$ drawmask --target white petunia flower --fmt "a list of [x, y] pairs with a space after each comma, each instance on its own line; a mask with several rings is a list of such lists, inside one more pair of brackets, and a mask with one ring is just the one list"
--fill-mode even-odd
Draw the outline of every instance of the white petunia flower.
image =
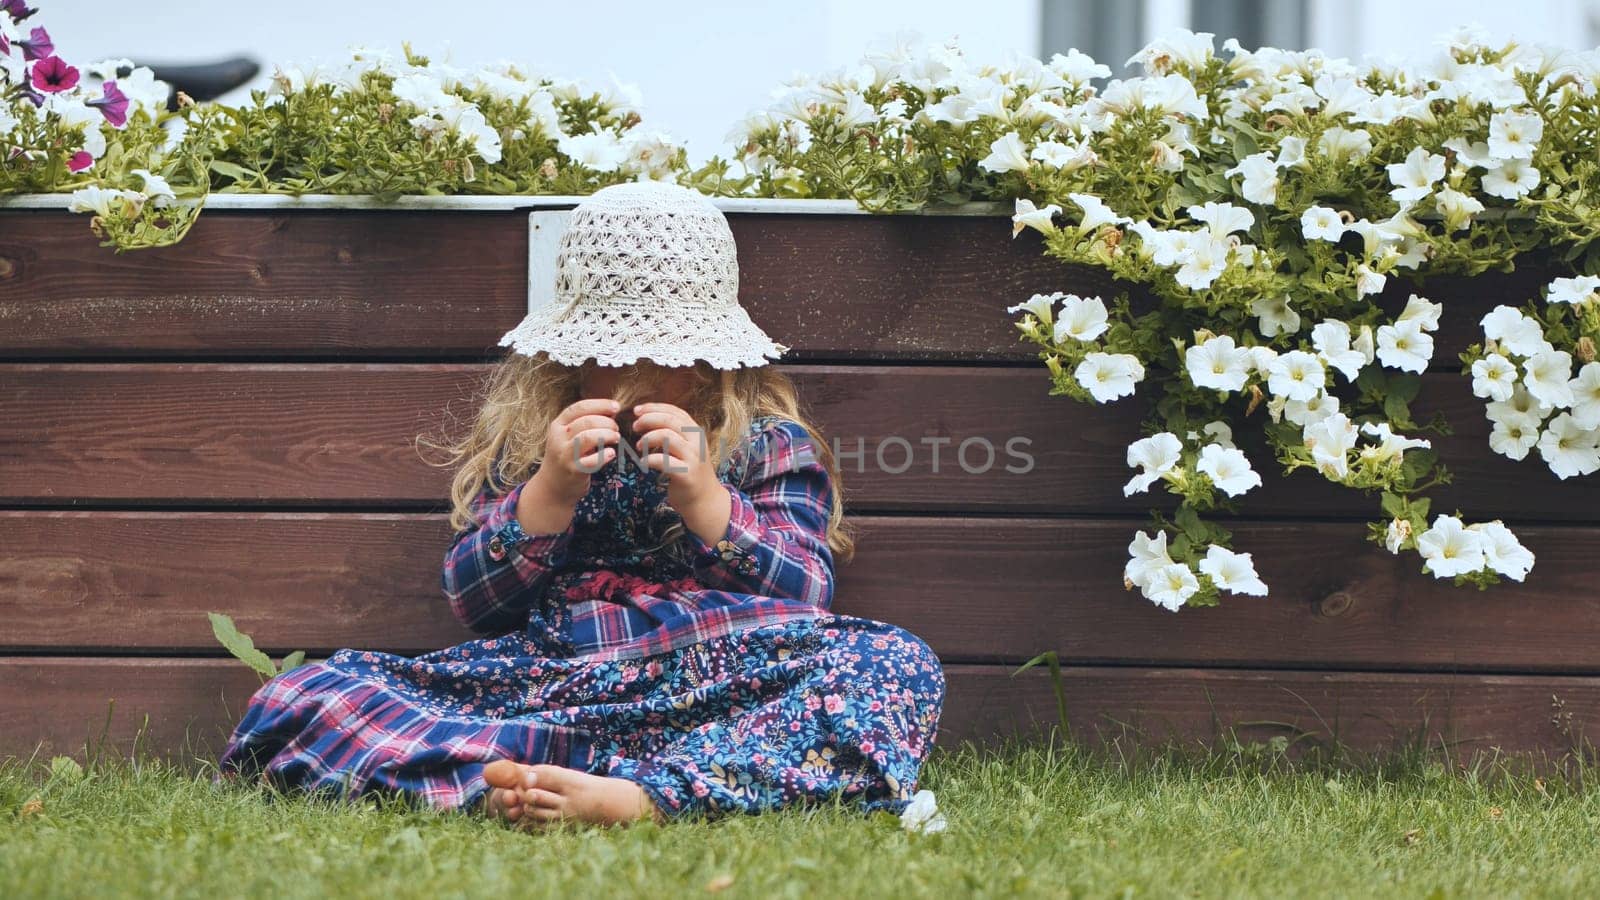
[[1266, 596], [1269, 590], [1255, 570], [1252, 555], [1248, 553], [1237, 553], [1216, 545], [1209, 545], [1204, 559], [1197, 564], [1200, 572], [1208, 576], [1218, 589], [1241, 595]]
[[1192, 570], [1187, 565], [1180, 563], [1173, 563], [1155, 570], [1141, 586], [1142, 594], [1157, 605], [1175, 612], [1192, 596], [1198, 592], [1199, 584]]
[[1390, 183], [1396, 186], [1389, 194], [1403, 208], [1414, 204], [1431, 193], [1433, 185], [1444, 177], [1446, 160], [1443, 156], [1430, 153], [1420, 146], [1413, 149], [1403, 162], [1386, 165]]
[[1137, 358], [1128, 354], [1109, 354], [1101, 352], [1093, 352], [1088, 354], [1074, 371], [1074, 376], [1078, 383], [1087, 390], [1098, 403], [1106, 403], [1134, 393], [1136, 384], [1143, 379], [1145, 372], [1144, 368]]
[[1126, 460], [1129, 467], [1142, 469], [1141, 473], [1130, 480], [1124, 487], [1125, 497], [1145, 491], [1157, 480], [1174, 469], [1179, 461], [1182, 445], [1176, 435], [1170, 432], [1164, 432], [1132, 442], [1128, 447]]
[[1243, 176], [1239, 194], [1248, 202], [1269, 205], [1275, 202], [1279, 184], [1278, 165], [1269, 152], [1259, 152], [1245, 157], [1233, 167], [1227, 170], [1224, 174], [1231, 177], [1237, 175]]
[[1531, 395], [1541, 402], [1557, 409], [1564, 409], [1572, 406], [1575, 398], [1571, 385], [1572, 375], [1572, 358], [1569, 352], [1552, 350], [1539, 353], [1525, 360], [1523, 364], [1524, 377], [1523, 384]]
[[1582, 429], [1570, 413], [1563, 412], [1551, 420], [1537, 444], [1540, 454], [1554, 474], [1563, 480], [1571, 477], [1590, 474], [1600, 469], [1600, 430]]
[[1057, 229], [1053, 219], [1062, 210], [1057, 204], [1050, 204], [1042, 208], [1037, 208], [1032, 201], [1025, 198], [1017, 198], [1013, 218], [1013, 239], [1026, 228], [1033, 228], [1045, 234], [1054, 233]]
[[1493, 451], [1514, 460], [1522, 461], [1539, 441], [1541, 419], [1530, 414], [1522, 413], [1508, 413], [1495, 420], [1488, 442]]
[[1470, 525], [1467, 529], [1477, 534], [1487, 567], [1499, 574], [1522, 583], [1535, 564], [1535, 557], [1500, 520]]
[[1232, 429], [1227, 423], [1219, 420], [1208, 423], [1202, 428], [1202, 434], [1208, 437], [1217, 445], [1226, 448], [1234, 448]]
[[1155, 264], [1162, 266], [1176, 266], [1186, 257], [1200, 233], [1177, 230], [1165, 230], [1157, 229], [1145, 221], [1135, 221], [1130, 226], [1130, 230], [1139, 235], [1143, 252], [1147, 254]]
[[1268, 388], [1274, 395], [1283, 397], [1290, 401], [1310, 401], [1322, 392], [1326, 385], [1326, 373], [1320, 359], [1312, 353], [1296, 350], [1278, 356], [1268, 368]]
[[1352, 343], [1352, 348], [1362, 354], [1366, 364], [1371, 364], [1376, 359], [1376, 352], [1374, 331], [1370, 325], [1363, 324]]
[[626, 148], [614, 135], [603, 131], [569, 136], [565, 135], [558, 136], [557, 143], [559, 151], [580, 165], [601, 172], [609, 172], [618, 170], [627, 158]]
[[116, 213], [130, 217], [137, 214], [146, 199], [143, 194], [132, 191], [116, 189], [106, 189], [91, 185], [74, 191], [70, 197], [68, 206], [69, 212], [80, 213], [91, 212], [99, 216], [108, 217]]
[[1537, 113], [1499, 112], [1491, 116], [1488, 143], [1488, 150], [1496, 159], [1531, 159], [1543, 135], [1544, 121]]
[[1547, 288], [1547, 302], [1553, 303], [1582, 304], [1594, 299], [1600, 288], [1600, 276], [1580, 276], [1567, 278], [1555, 278]]
[[1360, 454], [1362, 458], [1380, 462], [1397, 459], [1408, 449], [1431, 447], [1431, 442], [1425, 439], [1408, 438], [1394, 433], [1389, 423], [1364, 423], [1360, 429], [1363, 434], [1380, 439], [1379, 445], [1362, 448]]
[[1318, 141], [1318, 148], [1331, 159], [1338, 163], [1349, 158], [1358, 160], [1370, 154], [1372, 147], [1370, 135], [1365, 129], [1348, 130], [1341, 127], [1333, 127], [1324, 131]]
[[1063, 300], [1060, 313], [1055, 326], [1053, 335], [1056, 342], [1061, 343], [1068, 338], [1085, 342], [1095, 340], [1108, 329], [1108, 312], [1100, 297], [1084, 297], [1068, 294]]
[[1384, 546], [1392, 554], [1398, 555], [1404, 547], [1405, 541], [1411, 537], [1411, 527], [1409, 521], [1395, 517], [1390, 522], [1386, 530]]
[[1456, 231], [1470, 227], [1474, 216], [1484, 211], [1485, 207], [1480, 201], [1470, 195], [1446, 186], [1440, 188], [1436, 193], [1435, 209], [1444, 220], [1447, 230]]
[[1228, 235], [1237, 232], [1245, 232], [1255, 224], [1255, 217], [1249, 210], [1227, 203], [1208, 202], [1202, 205], [1190, 205], [1186, 210], [1192, 219], [1209, 225], [1212, 236], [1219, 239], [1226, 239]]
[[1333, 242], [1339, 241], [1347, 229], [1337, 211], [1327, 207], [1311, 206], [1301, 216], [1302, 235], [1307, 240], [1322, 240]]
[[1418, 295], [1412, 294], [1409, 298], [1406, 306], [1396, 320], [1396, 324], [1414, 321], [1418, 322], [1423, 331], [1436, 331], [1439, 327], [1440, 318], [1443, 308], [1442, 304], [1432, 302]]
[[990, 143], [990, 154], [979, 161], [979, 166], [991, 172], [1002, 173], [1015, 171], [1020, 172], [1026, 171], [1030, 164], [1027, 152], [1019, 135], [1015, 132], [1010, 132]]
[[1066, 144], [1055, 141], [1045, 141], [1034, 147], [1029, 154], [1030, 159], [1038, 161], [1051, 168], [1067, 171], [1078, 169], [1094, 162], [1099, 158], [1087, 144]]
[[1505, 357], [1498, 353], [1490, 353], [1484, 358], [1473, 363], [1471, 370], [1473, 377], [1472, 389], [1475, 396], [1496, 401], [1502, 401], [1510, 399], [1518, 378], [1516, 367]]
[[1226, 334], [1210, 338], [1202, 344], [1189, 347], [1185, 353], [1185, 363], [1192, 382], [1198, 387], [1227, 391], [1238, 391], [1243, 389], [1247, 378], [1252, 355], [1248, 349], [1236, 347], [1234, 339]]
[[1416, 537], [1417, 550], [1426, 562], [1425, 568], [1435, 577], [1442, 579], [1477, 572], [1484, 568], [1485, 562], [1482, 537], [1477, 533], [1467, 530], [1460, 519], [1453, 516], [1440, 515], [1435, 518], [1432, 527]]
[[1514, 200], [1526, 195], [1540, 183], [1541, 177], [1539, 170], [1530, 165], [1527, 161], [1519, 159], [1507, 159], [1485, 173], [1482, 178], [1483, 191], [1493, 196], [1509, 200]]
[[1155, 572], [1162, 568], [1174, 564], [1168, 553], [1166, 532], [1158, 530], [1153, 537], [1140, 530], [1128, 547], [1130, 557], [1124, 568], [1124, 576], [1127, 581], [1135, 585], [1143, 586]]
[[1251, 366], [1256, 372], [1265, 377], [1273, 362], [1279, 354], [1269, 346], [1257, 345], [1246, 348], [1251, 356]]
[[945, 831], [948, 825], [946, 818], [939, 810], [934, 792], [927, 790], [919, 790], [914, 794], [910, 803], [900, 816], [902, 827], [907, 831], [919, 834], [931, 834]]
[[1073, 296], [1059, 293], [1048, 294], [1034, 294], [1029, 300], [1008, 307], [1006, 312], [1014, 314], [1020, 312], [1027, 312], [1046, 325], [1050, 324], [1054, 319], [1053, 309], [1056, 302], [1064, 297]]
[[1262, 336], [1271, 337], [1281, 334], [1293, 334], [1299, 331], [1301, 324], [1301, 317], [1290, 307], [1287, 295], [1273, 298], [1260, 298], [1252, 302], [1251, 312], [1260, 318], [1259, 326]]
[[1480, 320], [1486, 338], [1493, 340], [1511, 352], [1524, 357], [1529, 357], [1554, 349], [1546, 339], [1539, 322], [1511, 306], [1500, 305]]
[[1243, 452], [1235, 448], [1225, 448], [1215, 444], [1207, 444], [1201, 451], [1195, 468], [1210, 478], [1214, 486], [1230, 496], [1239, 496], [1262, 484], [1259, 474], [1253, 470]]
[[1174, 276], [1178, 283], [1192, 290], [1205, 290], [1226, 270], [1229, 244], [1208, 235], [1200, 235], [1185, 254], [1181, 264]]
[[1444, 147], [1456, 152], [1458, 159], [1469, 167], [1491, 169], [1498, 161], [1490, 151], [1486, 142], [1469, 142], [1463, 137], [1457, 136], [1445, 141]]
[[1600, 428], [1600, 362], [1589, 362], [1580, 369], [1578, 375], [1568, 383], [1573, 397], [1571, 413], [1578, 426], [1585, 429], [1593, 429]]
[[1351, 332], [1348, 324], [1338, 320], [1326, 320], [1311, 328], [1312, 342], [1318, 353], [1327, 364], [1341, 372], [1349, 380], [1353, 381], [1369, 360], [1362, 351], [1351, 347]]
[[177, 198], [167, 179], [142, 168], [132, 170], [133, 174], [140, 176], [143, 180], [143, 194], [150, 205], [158, 209], [167, 207]]
[[1373, 270], [1365, 263], [1358, 265], [1355, 271], [1357, 282], [1358, 295], [1363, 296], [1380, 293], [1386, 284], [1386, 276]]
[[1164, 75], [1172, 70], [1175, 65], [1182, 64], [1192, 69], [1200, 69], [1214, 54], [1214, 33], [1196, 33], [1180, 28], [1165, 33], [1159, 38], [1149, 43], [1126, 61], [1125, 65], [1140, 64], [1149, 75]]
[[1308, 401], [1286, 401], [1283, 405], [1282, 416], [1303, 429], [1339, 412], [1340, 405], [1338, 399], [1334, 395], [1324, 392]]
[[1337, 413], [1321, 420], [1303, 430], [1303, 442], [1312, 451], [1313, 461], [1319, 471], [1335, 480], [1343, 480], [1348, 474], [1348, 453], [1354, 447], [1359, 436], [1356, 426], [1342, 413]]
[[1069, 193], [1068, 197], [1084, 211], [1079, 225], [1080, 229], [1086, 231], [1095, 229], [1103, 225], [1119, 225], [1132, 223], [1130, 218], [1117, 215], [1098, 198], [1092, 195], [1079, 193]]
[[1514, 389], [1512, 397], [1507, 401], [1491, 402], [1485, 405], [1486, 417], [1491, 421], [1499, 421], [1510, 416], [1519, 415], [1529, 415], [1535, 418], [1536, 424], [1541, 423], [1554, 411], [1553, 407], [1539, 401], [1530, 394], [1520, 382]]
[[1422, 324], [1418, 319], [1380, 327], [1377, 331], [1377, 357], [1385, 366], [1399, 370], [1420, 373], [1425, 372], [1434, 350], [1433, 338], [1422, 330]]

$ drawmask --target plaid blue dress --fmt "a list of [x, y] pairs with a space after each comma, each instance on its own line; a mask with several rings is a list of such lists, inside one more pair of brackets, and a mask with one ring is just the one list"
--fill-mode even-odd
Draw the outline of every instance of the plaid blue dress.
[[521, 486], [486, 485], [474, 502], [476, 525], [456, 535], [444, 559], [443, 590], [457, 618], [484, 638], [416, 657], [350, 649], [278, 676], [254, 694], [220, 761], [223, 778], [254, 777], [285, 788], [333, 791], [352, 798], [370, 792], [398, 792], [443, 808], [470, 808], [486, 790], [481, 768], [494, 759], [547, 763], [634, 780], [667, 815], [755, 812], [840, 798], [866, 809], [903, 810], [937, 728], [944, 692], [941, 664], [925, 643], [894, 625], [830, 613], [835, 566], [824, 536], [834, 488], [804, 428], [784, 418], [760, 418], [718, 472], [733, 501], [725, 539], [709, 545], [682, 526], [657, 479], [623, 454], [596, 474], [565, 533], [527, 535], [514, 517]]

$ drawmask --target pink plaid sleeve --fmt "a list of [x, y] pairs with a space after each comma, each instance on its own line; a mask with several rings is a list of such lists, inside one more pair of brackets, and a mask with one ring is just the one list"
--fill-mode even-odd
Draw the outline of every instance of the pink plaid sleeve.
[[827, 610], [831, 603], [835, 568], [826, 535], [834, 488], [829, 474], [817, 456], [810, 434], [798, 423], [779, 419], [757, 436], [750, 450], [750, 462], [740, 486], [724, 484], [733, 501], [727, 534], [713, 544], [705, 542], [691, 532], [688, 537], [696, 550], [697, 576], [706, 588], [769, 597], [798, 600]]
[[498, 634], [524, 627], [530, 609], [550, 575], [564, 562], [564, 554], [573, 534], [571, 525], [565, 532], [529, 535], [521, 527], [515, 512], [525, 482], [502, 494], [486, 484], [471, 504], [476, 524], [456, 534], [443, 562], [442, 588], [455, 617], [478, 634]]

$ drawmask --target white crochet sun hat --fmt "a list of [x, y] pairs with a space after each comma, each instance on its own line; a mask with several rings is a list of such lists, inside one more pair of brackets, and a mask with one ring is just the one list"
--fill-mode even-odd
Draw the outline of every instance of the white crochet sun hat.
[[555, 300], [533, 310], [499, 342], [527, 356], [542, 352], [562, 364], [578, 365], [591, 358], [605, 366], [624, 366], [646, 358], [666, 366], [689, 366], [701, 358], [720, 370], [764, 365], [790, 348], [776, 343], [754, 324], [738, 301], [738, 266], [734, 239], [725, 215], [698, 191], [671, 183], [644, 181], [607, 186], [586, 198], [573, 209], [556, 256]]

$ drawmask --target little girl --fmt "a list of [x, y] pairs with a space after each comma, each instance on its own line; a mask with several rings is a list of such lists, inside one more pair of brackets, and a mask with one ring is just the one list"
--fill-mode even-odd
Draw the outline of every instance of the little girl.
[[792, 383], [765, 363], [783, 353], [738, 306], [735, 246], [725, 216], [699, 193], [673, 184], [644, 182], [605, 187], [574, 209], [557, 257], [556, 302], [538, 308], [500, 342], [514, 349], [494, 372], [474, 429], [452, 449], [455, 537], [443, 561], [443, 590], [456, 617], [485, 638], [417, 657], [348, 650], [276, 677], [253, 697], [220, 762], [224, 776], [257, 775], [279, 786], [342, 792], [395, 791], [441, 807], [478, 809], [524, 827], [565, 820], [601, 823], [768, 810], [841, 798], [867, 809], [904, 810], [937, 728], [944, 692], [943, 669], [927, 645], [899, 627], [830, 612], [836, 559], [850, 556], [833, 454], [800, 412]]

